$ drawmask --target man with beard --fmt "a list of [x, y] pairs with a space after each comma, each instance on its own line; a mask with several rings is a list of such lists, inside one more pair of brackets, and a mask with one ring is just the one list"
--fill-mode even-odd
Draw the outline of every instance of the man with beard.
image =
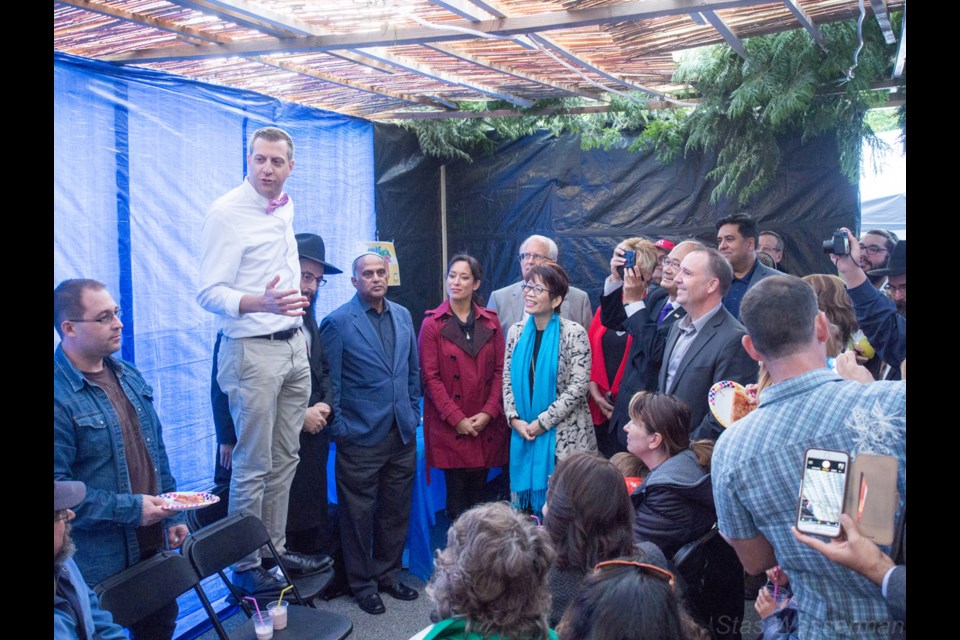
[[[900, 380], [900, 366], [906, 356], [906, 317], [898, 313], [897, 300], [901, 300], [905, 310], [906, 279], [905, 274], [906, 252], [905, 241], [900, 241], [895, 248], [893, 259], [888, 261], [889, 267], [865, 273], [861, 267], [863, 260], [859, 252], [859, 247], [849, 230], [842, 229], [848, 236], [851, 247], [850, 254], [842, 256], [831, 255], [840, 276], [844, 281], [853, 304], [858, 325], [882, 361], [891, 368], [887, 371], [880, 370], [880, 378], [892, 380]], [[871, 273], [888, 280], [887, 286], [901, 287], [894, 297], [888, 297], [879, 292], [868, 279]]]
[[[304, 318], [304, 333], [311, 373], [311, 392], [300, 436], [300, 460], [291, 486], [286, 530], [288, 551], [311, 555], [320, 554], [329, 547], [324, 539], [327, 523], [327, 462], [329, 450], [329, 437], [325, 430], [331, 413], [332, 388], [315, 315], [315, 304], [319, 288], [326, 284], [325, 275], [341, 274], [341, 270], [325, 261], [325, 245], [321, 236], [309, 233], [298, 233], [296, 237], [301, 273], [300, 292], [308, 301], [307, 314]], [[236, 442], [236, 436], [227, 405], [226, 396], [216, 383], [217, 359], [221, 336], [219, 334], [214, 349], [212, 384], [212, 396], [219, 453], [217, 461], [217, 484], [229, 484], [231, 454]], [[321, 554], [324, 567], [329, 566], [329, 560]]]
[[886, 268], [890, 258], [898, 241], [898, 237], [892, 232], [882, 229], [873, 229], [865, 232], [859, 243], [859, 265], [862, 270], [867, 273], [867, 277], [876, 290], [883, 290], [887, 280], [885, 275], [871, 275], [869, 272]]
[[677, 290], [675, 279], [681, 262], [688, 253], [704, 246], [697, 241], [687, 240], [675, 245], [661, 261], [662, 268], [661, 287], [646, 295], [647, 285], [638, 278], [634, 269], [625, 270], [622, 280], [618, 269], [624, 265], [624, 246], [618, 245], [611, 260], [611, 272], [604, 284], [604, 294], [601, 299], [601, 321], [608, 329], [629, 331], [632, 338], [630, 352], [610, 419], [610, 427], [616, 435], [619, 451], [626, 451], [626, 433], [623, 428], [630, 419], [628, 413], [630, 399], [638, 390], [656, 391], [666, 337], [672, 324], [687, 314], [676, 300]]
[[56, 640], [88, 639], [105, 640], [125, 640], [126, 636], [122, 628], [114, 622], [110, 613], [100, 608], [98, 597], [85, 582], [79, 568], [72, 558], [75, 548], [70, 536], [70, 522], [76, 515], [71, 509], [82, 502], [86, 494], [86, 486], [80, 481], [54, 481], [54, 636]]

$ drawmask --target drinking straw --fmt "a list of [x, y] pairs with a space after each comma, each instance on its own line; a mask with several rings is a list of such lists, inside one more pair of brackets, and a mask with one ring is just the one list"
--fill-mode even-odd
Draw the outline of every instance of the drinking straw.
[[777, 565], [774, 572], [774, 585], [773, 598], [776, 604], [778, 592], [779, 585], [780, 569]]
[[249, 600], [254, 603], [255, 610], [259, 618], [261, 623], [263, 623], [263, 619], [257, 602], [255, 598], [247, 596], [243, 598]]
[[542, 524], [539, 518], [535, 515], [531, 514], [530, 517], [536, 522], [538, 527], [542, 526]]
[[281, 590], [279, 598], [277, 604], [276, 608], [279, 609], [281, 605], [283, 596], [286, 592], [293, 588], [292, 584]]

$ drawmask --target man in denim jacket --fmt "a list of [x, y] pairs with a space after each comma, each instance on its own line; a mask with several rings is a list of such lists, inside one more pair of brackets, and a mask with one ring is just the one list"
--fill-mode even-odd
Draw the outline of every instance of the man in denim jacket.
[[[54, 480], [80, 480], [87, 484], [86, 498], [78, 505], [72, 533], [79, 550], [74, 559], [90, 586], [143, 560], [165, 547], [178, 548], [188, 532], [181, 513], [164, 508], [166, 501], [156, 496], [176, 489], [163, 442], [160, 421], [154, 409], [152, 389], [133, 366], [111, 356], [120, 348], [121, 329], [120, 310], [101, 282], [79, 279], [63, 281], [54, 291], [54, 325], [62, 340], [54, 355]], [[176, 601], [130, 629], [134, 638], [172, 638], [178, 611]]]

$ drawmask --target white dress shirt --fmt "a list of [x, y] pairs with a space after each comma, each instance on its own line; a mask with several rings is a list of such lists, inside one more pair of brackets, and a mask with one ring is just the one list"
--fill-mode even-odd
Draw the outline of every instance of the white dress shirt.
[[248, 180], [244, 179], [243, 183], [215, 201], [204, 219], [201, 234], [202, 250], [198, 302], [205, 310], [218, 315], [219, 326], [227, 337], [234, 339], [268, 334], [302, 326], [302, 317], [291, 317], [261, 312], [240, 314], [240, 301], [245, 294], [262, 295], [268, 283], [276, 276], [281, 276], [276, 289], [300, 290], [300, 272], [298, 250], [292, 225], [294, 210], [292, 199], [269, 215], [266, 211], [269, 201], [258, 193]]

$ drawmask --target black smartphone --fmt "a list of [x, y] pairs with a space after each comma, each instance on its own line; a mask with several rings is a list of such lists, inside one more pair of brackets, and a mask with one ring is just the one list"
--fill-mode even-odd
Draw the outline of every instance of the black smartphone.
[[622, 281], [624, 278], [624, 272], [626, 268], [635, 268], [636, 264], [636, 252], [633, 250], [625, 250], [624, 253], [625, 263], [623, 266], [617, 267], [618, 272]]

